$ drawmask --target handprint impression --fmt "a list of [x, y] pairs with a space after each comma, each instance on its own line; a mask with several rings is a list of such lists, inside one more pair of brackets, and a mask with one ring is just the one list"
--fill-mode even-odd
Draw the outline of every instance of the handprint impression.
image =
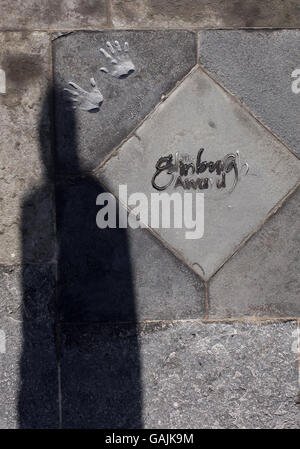
[[110, 42], [106, 44], [110, 51], [112, 55], [112, 57], [108, 52], [101, 47], [100, 52], [105, 56], [112, 66], [109, 71], [106, 67], [101, 67], [100, 70], [106, 73], [108, 73], [112, 76], [118, 78], [125, 78], [131, 74], [135, 71], [135, 67], [129, 56], [128, 52], [129, 46], [126, 41], [124, 45], [124, 50], [122, 50], [121, 46], [118, 41], [115, 41], [115, 49]]
[[92, 88], [91, 92], [87, 92], [75, 83], [70, 81], [68, 84], [76, 90], [72, 90], [65, 88], [64, 90], [68, 92], [71, 96], [70, 99], [73, 103], [72, 109], [78, 108], [85, 111], [92, 111], [97, 112], [100, 108], [100, 106], [103, 101], [103, 97], [100, 91], [95, 82], [94, 78], [91, 78], [90, 81]]

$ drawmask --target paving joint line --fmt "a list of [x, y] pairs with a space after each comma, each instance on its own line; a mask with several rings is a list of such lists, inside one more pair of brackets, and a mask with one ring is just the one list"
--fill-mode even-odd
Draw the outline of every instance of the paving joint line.
[[236, 248], [232, 254], [225, 259], [225, 260], [213, 274], [209, 277], [208, 281], [210, 281], [237, 252], [244, 247], [249, 240], [262, 229], [265, 224], [275, 215], [288, 200], [296, 191], [300, 186], [300, 182], [297, 182], [285, 196], [280, 200], [276, 204], [266, 216], [253, 231], [248, 234], [240, 243]]
[[198, 60], [198, 65], [201, 70], [214, 82], [231, 97], [234, 101], [254, 119], [261, 126], [270, 134], [282, 145], [298, 160], [300, 159], [294, 150], [292, 149], [285, 143], [266, 125], [258, 118], [256, 116], [245, 104], [241, 102], [239, 98], [233, 93], [229, 90], [220, 82], [207, 70], [202, 65]]
[[53, 199], [53, 215], [54, 237], [54, 256], [56, 261], [55, 268], [55, 315], [54, 319], [55, 323], [55, 344], [56, 354], [57, 370], [58, 392], [58, 408], [59, 428], [62, 428], [62, 400], [61, 377], [61, 353], [62, 349], [61, 328], [59, 321], [59, 309], [58, 286], [58, 263], [57, 256], [58, 252], [57, 247], [57, 238], [56, 215], [56, 157], [55, 152], [56, 148], [55, 131], [55, 119], [54, 86], [53, 52], [52, 41], [52, 33], [50, 33], [49, 38], [50, 53], [49, 54], [50, 83], [49, 90], [51, 96], [48, 95], [47, 99], [48, 103], [50, 124], [50, 145], [53, 167], [54, 184]]
[[249, 31], [281, 31], [290, 30], [299, 31], [300, 27], [287, 27], [289, 26], [281, 27], [264, 26], [258, 27], [232, 26], [204, 27], [192, 25], [181, 26], [177, 27], [159, 26], [151, 25], [153, 26], [136, 26], [132, 27], [126, 26], [123, 27], [119, 25], [107, 24], [105, 25], [101, 25], [101, 27], [90, 27], [86, 28], [78, 27], [66, 28], [68, 27], [58, 28], [47, 28], [49, 27], [41, 28], [0, 28], [0, 32], [22, 32], [20, 33], [29, 32], [29, 33], [36, 32], [45, 32], [49, 33], [74, 31], [112, 31], [183, 31], [192, 31], [196, 33], [203, 31], [238, 31], [242, 30]]
[[117, 326], [128, 325], [136, 325], [156, 323], [164, 323], [168, 324], [177, 323], [197, 323], [210, 324], [217, 323], [232, 324], [237, 323], [262, 324], [275, 324], [279, 322], [285, 323], [292, 322], [299, 323], [299, 317], [246, 317], [228, 318], [214, 318], [209, 319], [201, 318], [193, 318], [171, 319], [146, 319], [131, 321], [73, 321], [60, 321], [61, 326], [83, 325], [87, 326], [92, 325], [98, 325], [109, 326], [113, 325]]

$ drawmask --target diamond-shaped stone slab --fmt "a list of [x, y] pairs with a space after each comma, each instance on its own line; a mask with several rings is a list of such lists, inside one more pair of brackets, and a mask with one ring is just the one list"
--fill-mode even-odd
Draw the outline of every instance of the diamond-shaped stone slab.
[[296, 78], [292, 78], [292, 74], [296, 69], [300, 69], [300, 49], [299, 45], [300, 35], [300, 30], [276, 30], [247, 32], [243, 30], [224, 31], [220, 30], [211, 30], [209, 31], [201, 31], [199, 36], [200, 62], [217, 80], [234, 94], [246, 105], [250, 108], [253, 113], [293, 150], [300, 156], [300, 93], [292, 92], [292, 81], [296, 82]]
[[[206, 75], [200, 69], [196, 69], [140, 127], [132, 138], [126, 142], [99, 172], [99, 177], [117, 196], [119, 184], [128, 184], [128, 194], [135, 192], [145, 192], [149, 198], [152, 192], [156, 192], [151, 185], [151, 179], [155, 171], [155, 165], [159, 157], [178, 152], [195, 156], [201, 146], [205, 149], [203, 159], [213, 161], [221, 159], [228, 153], [239, 151], [241, 159], [249, 163], [249, 172], [230, 194], [228, 189], [217, 189], [215, 184], [211, 190], [203, 190], [205, 198], [205, 221], [204, 236], [198, 240], [189, 240], [185, 238], [186, 229], [157, 229], [156, 232], [193, 267], [205, 278], [209, 278], [234, 251], [244, 238], [257, 227], [277, 203], [295, 184], [299, 178], [300, 168], [298, 159], [282, 145], [227, 94]], [[183, 192], [182, 188], [169, 187], [166, 192]]]
[[300, 317], [300, 288], [299, 271], [300, 249], [300, 188], [296, 193], [287, 201], [279, 211], [264, 224], [263, 228], [248, 241], [245, 246], [238, 251], [211, 280], [209, 290], [210, 311], [208, 317], [213, 318], [254, 316], [295, 317]]
[[229, 324], [215, 323], [205, 324], [195, 321], [180, 323], [144, 323], [139, 326], [115, 328], [98, 325], [63, 325], [63, 352], [61, 364], [62, 388], [62, 412], [64, 428], [147, 428], [151, 429], [202, 428], [299, 428], [298, 378], [296, 344], [297, 326], [295, 322], [266, 324], [261, 325], [241, 323]]
[[30, 262], [43, 262], [51, 260], [54, 251], [53, 230], [53, 203], [51, 182], [48, 177], [51, 167], [47, 89], [49, 73], [49, 36], [45, 33], [22, 33], [9, 32], [0, 34], [1, 53], [0, 58], [0, 68], [5, 72], [6, 84], [5, 93], [0, 93], [0, 112], [1, 116], [0, 127], [0, 188], [1, 192], [0, 211], [0, 259], [1, 263]]
[[99, 229], [96, 224], [96, 216], [99, 208], [96, 204], [96, 198], [104, 190], [97, 181], [91, 177], [87, 177], [60, 183], [57, 189], [57, 233], [59, 253], [58, 258], [59, 298], [61, 316], [64, 321], [71, 322], [135, 321], [145, 319], [169, 319], [200, 318], [205, 315], [205, 291], [203, 283], [199, 277], [173, 255], [154, 237], [145, 229], [134, 230], [130, 229]]
[[[154, 107], [159, 101], [162, 95], [170, 91], [190, 70], [196, 63], [196, 34], [185, 31], [111, 31], [109, 32], [78, 32], [56, 38], [53, 43], [56, 110], [56, 156], [59, 170], [70, 173], [96, 168], [104, 159], [141, 121]], [[135, 66], [136, 71], [125, 79], [119, 79], [99, 71], [102, 66], [110, 68], [110, 64], [100, 52], [100, 48], [108, 49], [105, 42], [119, 40], [123, 48], [125, 41], [129, 43], [129, 54]], [[61, 89], [68, 87], [68, 82], [73, 81], [86, 90], [91, 90], [90, 77], [95, 79], [104, 99], [99, 112], [92, 113], [78, 109], [72, 114], [68, 109], [67, 95]]]

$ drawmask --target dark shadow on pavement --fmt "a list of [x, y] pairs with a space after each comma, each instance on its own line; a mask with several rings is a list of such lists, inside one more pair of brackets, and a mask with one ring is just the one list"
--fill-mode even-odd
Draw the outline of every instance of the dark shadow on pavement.
[[[23, 350], [20, 362], [19, 423], [20, 428], [84, 428], [142, 428], [139, 350], [136, 327], [136, 315], [130, 257], [126, 229], [99, 229], [96, 224], [96, 215], [100, 208], [96, 203], [96, 197], [105, 190], [93, 176], [81, 173], [76, 150], [76, 112], [67, 109], [66, 98], [58, 87], [56, 92], [50, 92], [44, 102], [44, 110], [41, 117], [40, 128], [41, 157], [45, 166], [44, 184], [30, 194], [24, 201], [22, 225], [23, 251]], [[32, 219], [39, 219], [39, 214], [33, 214], [31, 204], [37, 204], [44, 193], [49, 191], [49, 186], [55, 188], [56, 254], [57, 267], [54, 263], [37, 265], [32, 276], [32, 267], [25, 263], [31, 250], [28, 240]], [[72, 137], [72, 148], [65, 148], [69, 155], [72, 150], [72, 166], [77, 168], [77, 176], [68, 176], [60, 172], [58, 164], [52, 161], [48, 151], [46, 117], [53, 100], [56, 108], [64, 107], [68, 118], [64, 132]], [[51, 285], [52, 293], [44, 294], [41, 286]], [[39, 304], [33, 303], [32, 298], [38, 298]], [[41, 289], [41, 294], [37, 294], [37, 289]]]

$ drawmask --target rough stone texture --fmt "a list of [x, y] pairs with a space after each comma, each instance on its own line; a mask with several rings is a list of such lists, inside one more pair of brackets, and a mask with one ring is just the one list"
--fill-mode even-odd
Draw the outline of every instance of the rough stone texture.
[[120, 327], [96, 325], [64, 325], [63, 332], [63, 350], [61, 364], [62, 398], [62, 428], [104, 428], [108, 429], [125, 428], [142, 428], [141, 410], [142, 404], [140, 354], [136, 330], [134, 326], [124, 326]]
[[292, 351], [295, 338], [296, 322], [265, 324], [205, 324], [198, 322], [186, 322], [173, 324], [153, 323], [144, 324], [137, 330], [128, 327], [115, 329], [99, 326], [65, 326], [64, 331], [62, 365], [63, 428], [224, 428], [299, 428], [297, 354]]
[[[97, 194], [102, 191], [97, 178], [68, 179], [57, 183], [58, 269], [50, 263], [54, 257], [52, 165], [50, 155], [48, 78], [50, 71], [49, 35], [41, 32], [0, 32], [0, 68], [6, 71], [8, 93], [0, 95], [1, 130], [0, 272], [0, 428], [59, 428], [58, 357], [62, 356], [61, 371], [63, 428], [300, 428], [296, 322], [255, 324], [202, 323], [198, 321], [126, 323], [93, 323], [97, 321], [176, 320], [204, 317], [205, 311], [204, 282], [146, 230], [98, 230], [95, 223]], [[107, 25], [105, 0], [1, 2], [0, 29], [55, 29], [54, 50], [57, 159], [61, 172], [79, 172], [96, 167], [145, 117], [168, 91], [189, 72], [196, 61], [196, 35], [185, 31], [101, 32], [62, 34], [73, 28], [98, 28]], [[203, 240], [187, 242], [180, 233], [161, 232], [161, 236], [191, 265], [197, 260], [200, 275], [208, 278], [296, 182], [298, 171], [295, 158], [204, 75], [192, 76], [156, 111], [98, 175], [117, 193], [118, 183], [127, 183], [132, 191], [151, 192], [151, 180], [158, 157], [177, 150], [195, 155], [200, 145], [205, 147], [205, 157], [212, 160], [238, 148], [251, 167], [249, 174], [231, 195], [226, 192], [208, 192], [205, 202], [206, 224]], [[299, 96], [291, 93], [291, 72], [297, 67], [299, 31], [208, 33], [200, 33], [201, 63], [295, 151], [299, 151]], [[299, 239], [296, 227], [299, 221], [299, 193], [294, 195], [210, 281], [210, 318], [257, 316], [299, 316]], [[121, 27], [142, 26], [299, 26], [300, 9], [297, 1], [198, 1], [112, 0], [113, 22]], [[136, 73], [119, 81], [98, 71], [106, 63], [98, 50], [107, 40], [128, 41]], [[62, 90], [70, 79], [87, 89], [93, 75], [105, 98], [98, 114], [68, 111]], [[62, 320], [74, 322], [55, 326], [57, 298]], [[56, 270], [59, 290], [56, 299]]]
[[23, 266], [1, 266], [0, 299], [1, 314], [0, 323], [1, 337], [5, 339], [5, 348], [3, 352], [3, 339], [0, 354], [0, 400], [1, 404], [0, 419], [0, 428], [58, 428], [58, 393], [56, 356], [54, 336], [53, 319], [54, 288], [55, 282], [53, 266], [25, 265]]
[[[58, 167], [62, 171], [71, 173], [96, 168], [103, 160], [141, 121], [154, 107], [159, 101], [162, 95], [170, 91], [178, 81], [182, 79], [196, 63], [196, 37], [194, 33], [183, 31], [135, 31], [123, 32], [78, 32], [59, 37], [53, 41], [55, 83], [56, 113], [56, 147]], [[100, 68], [107, 65], [105, 58], [99, 51], [101, 47], [106, 48], [106, 42], [117, 40], [123, 45], [128, 40], [130, 56], [137, 70], [125, 79], [118, 79], [101, 72]], [[90, 77], [94, 77], [104, 98], [99, 112], [93, 113], [78, 109], [73, 112], [68, 111], [68, 95], [64, 95], [62, 89], [68, 86], [68, 81], [74, 81], [86, 90], [91, 90]]]
[[279, 1], [281, 0], [267, 0], [263, 2], [258, 0], [240, 0], [236, 1], [228, 0], [151, 0], [112, 0], [112, 16], [113, 24], [117, 27], [156, 26], [184, 27], [188, 26], [211, 27], [281, 27], [299, 27], [300, 13], [299, 2], [296, 0]]
[[284, 205], [247, 243], [215, 276], [209, 284], [210, 318], [257, 316], [278, 317], [300, 317], [300, 284], [299, 275], [300, 241], [299, 231], [300, 213], [300, 189]]
[[98, 321], [132, 321], [146, 319], [173, 319], [203, 317], [205, 312], [205, 291], [203, 283], [197, 275], [191, 271], [173, 255], [146, 229], [99, 229], [96, 225], [96, 216], [101, 207], [96, 205], [96, 198], [104, 190], [92, 176], [60, 183], [57, 190], [57, 227], [59, 252], [58, 261], [59, 293], [62, 319], [69, 322]]
[[24, 319], [28, 320], [43, 321], [54, 321], [55, 283], [55, 267], [52, 265], [18, 265], [12, 266], [0, 265], [0, 315], [19, 321]]
[[[205, 149], [202, 160], [215, 161], [222, 158], [228, 153], [240, 151], [241, 159], [248, 162], [250, 170], [231, 194], [228, 189], [218, 190], [214, 184], [213, 190], [205, 190], [204, 235], [200, 240], [189, 240], [185, 238], [186, 229], [156, 229], [157, 233], [207, 280], [233, 252], [245, 237], [258, 226], [276, 204], [296, 183], [299, 178], [299, 162], [295, 157], [205, 74], [197, 68], [141, 126], [135, 133], [99, 171], [99, 178], [117, 195], [120, 184], [128, 184], [128, 194], [135, 192], [145, 192], [150, 202], [150, 193], [158, 192], [151, 186], [151, 179], [155, 171], [155, 165], [159, 157], [178, 152], [182, 154], [187, 152], [195, 158], [200, 147]], [[175, 189], [172, 184], [165, 192], [184, 192], [181, 187]], [[233, 180], [226, 180], [229, 185]], [[215, 172], [211, 176], [216, 179]]]
[[9, 263], [22, 261], [38, 262], [51, 260], [53, 253], [53, 239], [52, 198], [51, 183], [47, 178], [51, 164], [50, 157], [48, 110], [46, 92], [48, 80], [49, 66], [49, 36], [45, 33], [18, 33], [9, 32], [0, 34], [0, 43], [1, 47], [0, 66], [6, 73], [6, 94], [0, 94], [0, 111], [1, 117], [0, 132], [0, 174], [1, 190], [0, 213], [0, 262]]
[[2, 0], [1, 3], [0, 29], [5, 30], [13, 29], [12, 30], [23, 29], [27, 30], [38, 29], [57, 29], [90, 28], [98, 28], [107, 24], [105, 0], [89, 0], [85, 1], [77, 0], [27, 0], [23, 2], [16, 0], [11, 1], [7, 0]]
[[6, 354], [0, 354], [0, 398], [1, 402], [0, 421], [0, 428], [34, 428], [38, 429], [45, 428], [59, 428], [57, 370], [53, 330], [44, 323], [22, 323], [0, 318], [0, 329], [5, 332], [6, 344]]
[[293, 79], [291, 75], [294, 70], [299, 68], [300, 51], [298, 43], [300, 38], [300, 30], [277, 30], [248, 32], [240, 30], [228, 31], [200, 31], [200, 62], [216, 79], [234, 94], [266, 125], [293, 150], [300, 156], [300, 129], [299, 125], [300, 105], [300, 94], [293, 93], [291, 87]]

